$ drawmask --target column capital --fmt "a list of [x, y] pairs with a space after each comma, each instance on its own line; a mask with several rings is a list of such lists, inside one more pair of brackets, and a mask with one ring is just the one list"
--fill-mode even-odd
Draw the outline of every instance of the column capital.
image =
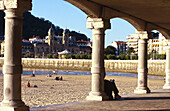
[[164, 44], [167, 48], [170, 48], [170, 39], [167, 39]]
[[4, 1], [0, 1], [0, 10], [4, 10], [5, 8]]
[[89, 17], [87, 19], [87, 28], [90, 29], [110, 29], [111, 28], [110, 19], [97, 18], [93, 18]]
[[3, 10], [14, 9], [12, 10], [16, 9], [21, 11], [24, 12], [32, 9], [32, 0], [1, 0], [0, 3], [0, 10]]
[[146, 31], [137, 31], [137, 33], [139, 37], [139, 39], [148, 39], [148, 32]]

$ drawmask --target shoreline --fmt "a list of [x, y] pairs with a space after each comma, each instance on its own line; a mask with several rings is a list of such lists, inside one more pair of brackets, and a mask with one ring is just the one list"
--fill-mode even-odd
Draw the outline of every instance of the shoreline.
[[[56, 104], [62, 104], [69, 103], [73, 102], [84, 101], [87, 96], [88, 96], [90, 91], [91, 91], [91, 75], [55, 75], [51, 77], [46, 77], [46, 75], [35, 75], [35, 77], [30, 77], [29, 75], [25, 75], [23, 76], [22, 77], [22, 99], [25, 103], [27, 105], [30, 107], [39, 107]], [[119, 90], [120, 94], [120, 95], [131, 94], [132, 94], [134, 90], [137, 86], [137, 78], [132, 77], [114, 76], [106, 76], [106, 79], [115, 79], [115, 82]], [[164, 82], [163, 80], [159, 80], [149, 79], [148, 82], [148, 86], [151, 90], [160, 89], [164, 86]], [[3, 97], [3, 85], [2, 80], [3, 82], [3, 78], [1, 75], [0, 80], [0, 101], [2, 101]], [[29, 80], [31, 85], [32, 86], [37, 84], [38, 88], [25, 88], [25, 84], [26, 85]], [[53, 79], [57, 76], [61, 76], [63, 77], [63, 81], [58, 81]]]
[[[38, 71], [36, 72], [41, 71], [50, 71], [48, 72], [52, 71], [50, 72], [54, 71], [58, 72], [56, 71], [67, 71], [72, 72], [70, 71], [81, 72], [90, 72], [90, 70], [85, 70], [87, 69], [82, 70], [78, 70], [77, 68], [77, 70], [75, 69], [69, 70], [71, 69], [56, 69], [50, 68], [52, 69], [46, 68], [48, 69], [36, 68], [23, 68], [23, 72], [26, 71], [24, 72], [31, 71], [29, 72], [34, 71]], [[112, 70], [106, 70], [107, 73], [118, 73], [133, 74], [139, 74], [136, 72], [125, 70], [119, 71], [121, 70], [110, 71]], [[148, 73], [148, 76], [163, 77], [165, 77], [167, 75], [159, 74]], [[2, 68], [0, 68], [0, 72], [2, 73]], [[0, 76], [2, 75], [4, 74], [0, 74]]]

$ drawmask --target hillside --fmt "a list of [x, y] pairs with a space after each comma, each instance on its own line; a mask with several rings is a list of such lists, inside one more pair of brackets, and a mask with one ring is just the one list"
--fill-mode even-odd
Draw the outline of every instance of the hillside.
[[[62, 35], [63, 31], [63, 29], [58, 26], [56, 26], [49, 21], [50, 20], [45, 20], [44, 18], [40, 18], [36, 17], [29, 12], [25, 12], [23, 15], [24, 18], [23, 23], [23, 37], [21, 38], [28, 40], [30, 37], [35, 36], [40, 36], [40, 38], [43, 38], [48, 35], [48, 31], [51, 26], [52, 26], [54, 30], [56, 35]], [[4, 17], [5, 15], [3, 11], [0, 11], [0, 36], [3, 36], [4, 34], [4, 26], [5, 28], [4, 23], [5, 25]], [[75, 36], [76, 38], [76, 40], [89, 40], [85, 34], [79, 33], [75, 31], [71, 31], [70, 34], [71, 36]]]

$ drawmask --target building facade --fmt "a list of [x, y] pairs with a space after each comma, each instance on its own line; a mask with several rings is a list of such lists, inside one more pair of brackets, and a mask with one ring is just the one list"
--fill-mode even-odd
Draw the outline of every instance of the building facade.
[[56, 53], [61, 52], [67, 49], [69, 51], [73, 54], [90, 54], [92, 53], [92, 49], [90, 47], [86, 46], [80, 46], [76, 44], [76, 37], [72, 36], [70, 36], [70, 31], [67, 29], [66, 28], [63, 32], [63, 36], [56, 36], [52, 27], [51, 27], [48, 32], [48, 37], [47, 35], [43, 41], [42, 39], [42, 42], [39, 40], [35, 42], [34, 43], [34, 53], [36, 57], [37, 54], [41, 56], [45, 56], [50, 53], [50, 54], [54, 55], [52, 54], [58, 54]]
[[160, 33], [158, 37], [158, 38], [153, 39], [149, 39], [148, 42], [148, 53], [153, 52], [151, 51], [155, 51], [160, 54], [166, 54], [166, 46], [168, 42], [167, 38], [166, 40], [165, 37]]
[[116, 56], [120, 54], [125, 52], [126, 50], [126, 42], [120, 41], [114, 41], [113, 43], [112, 41], [112, 46], [116, 48]]
[[126, 37], [127, 41], [126, 45], [127, 44], [126, 48], [127, 46], [127, 49], [132, 48], [134, 49], [134, 54], [137, 54], [138, 52], [138, 41], [139, 39], [138, 32], [137, 30], [135, 34], [132, 34]]
[[[90, 41], [86, 41], [84, 45], [78, 45], [79, 41], [76, 41], [76, 37], [72, 36], [70, 36], [70, 31], [67, 29], [66, 28], [63, 32], [63, 36], [56, 36], [52, 27], [51, 27], [48, 32], [48, 36], [45, 37], [45, 39], [41, 39], [39, 36], [35, 36], [29, 39], [29, 41], [27, 40], [22, 40], [22, 57], [25, 57], [27, 54], [32, 55], [35, 57], [39, 57], [37, 56], [44, 57], [48, 55], [46, 54], [53, 54], [51, 55], [58, 54], [58, 52], [61, 52], [67, 49], [69, 51], [73, 54], [90, 54], [92, 53], [92, 49], [89, 45], [88, 47], [88, 43], [90, 43]], [[2, 57], [4, 55], [4, 51], [5, 41], [2, 40], [1, 47], [1, 53]]]
[[[147, 47], [148, 53], [152, 53], [150, 52], [154, 51], [160, 54], [164, 54], [166, 53], [166, 49], [165, 45], [166, 46], [168, 42], [166, 38], [165, 40], [165, 37], [160, 33], [156, 33], [152, 32], [152, 39], [149, 39], [148, 41], [148, 45]], [[130, 34], [132, 35], [127, 36], [127, 49], [131, 47], [134, 49], [136, 55], [138, 52], [138, 42], [139, 38], [137, 30], [135, 34]]]

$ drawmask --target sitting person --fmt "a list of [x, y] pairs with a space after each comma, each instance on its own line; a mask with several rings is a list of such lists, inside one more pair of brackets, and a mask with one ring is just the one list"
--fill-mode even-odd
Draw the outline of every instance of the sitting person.
[[26, 88], [31, 87], [33, 87], [37, 88], [38, 86], [37, 85], [31, 86], [29, 80], [26, 86], [25, 85]]
[[60, 80], [63, 80], [62, 76], [60, 76]]
[[58, 77], [56, 77], [55, 80], [63, 80], [62, 76]]
[[48, 75], [47, 73], [47, 77], [51, 77], [53, 76], [49, 73]]
[[114, 81], [114, 79], [109, 81], [108, 80], [104, 80], [104, 88], [105, 92], [107, 95], [108, 97], [109, 95], [109, 100], [113, 100], [112, 91], [114, 91], [115, 97], [115, 98], [113, 99], [118, 100], [122, 97], [118, 94], [119, 92]]
[[35, 77], [35, 74], [33, 73], [29, 76], [31, 77]]
[[28, 81], [27, 85], [24, 87], [30, 87], [30, 82]]

